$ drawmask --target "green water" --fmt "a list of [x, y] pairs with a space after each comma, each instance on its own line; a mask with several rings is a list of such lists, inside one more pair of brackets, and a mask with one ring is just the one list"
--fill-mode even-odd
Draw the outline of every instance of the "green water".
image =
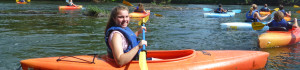
[[[64, 1], [43, 1], [37, 2], [33, 1], [29, 4], [23, 5], [17, 4], [13, 1], [0, 3], [0, 10], [4, 12], [0, 16], [0, 70], [12, 70], [16, 69], [20, 66], [19, 61], [25, 59], [47, 57], [69, 55], [100, 54], [99, 55], [106, 54], [106, 46], [104, 40], [104, 31], [108, 17], [91, 17], [82, 15], [82, 11], [75, 11], [70, 14], [62, 14], [58, 12], [58, 6], [65, 5]], [[276, 69], [288, 69], [295, 70], [300, 69], [299, 49], [300, 45], [292, 45], [279, 48], [263, 49], [259, 49], [257, 46], [257, 36], [262, 32], [252, 31], [226, 31], [220, 29], [220, 23], [231, 22], [240, 22], [245, 20], [244, 16], [249, 7], [248, 5], [225, 5], [225, 9], [242, 9], [242, 13], [235, 14], [235, 17], [227, 18], [203, 18], [203, 12], [201, 8], [207, 7], [210, 8], [216, 8], [216, 5], [190, 4], [173, 4], [169, 6], [181, 8], [183, 9], [158, 9], [152, 8], [150, 9], [152, 13], [162, 14], [165, 17], [156, 17], [151, 14], [147, 27], [146, 39], [148, 42], [147, 50], [177, 50], [184, 49], [207, 50], [258, 50], [269, 52], [270, 56], [265, 69], [271, 70]], [[76, 3], [83, 6], [90, 5], [95, 5], [100, 8], [108, 10], [121, 3], [99, 3], [101, 4], [86, 2]], [[50, 12], [52, 13], [40, 14], [36, 14], [20, 13], [20, 11], [27, 11], [30, 10], [45, 12]], [[131, 23], [129, 26], [134, 30], [139, 26], [135, 23]], [[300, 10], [300, 9], [294, 9], [291, 7], [286, 7], [286, 10]], [[293, 13], [293, 17], [297, 17], [300, 14]]]

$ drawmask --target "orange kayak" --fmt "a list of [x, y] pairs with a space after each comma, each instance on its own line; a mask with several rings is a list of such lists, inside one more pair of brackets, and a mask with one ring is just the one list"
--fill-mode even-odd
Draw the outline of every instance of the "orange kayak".
[[27, 4], [27, 2], [15, 2], [18, 4]]
[[260, 15], [267, 15], [272, 13], [265, 11], [260, 11], [260, 13], [259, 11]]
[[292, 44], [294, 44], [300, 41], [300, 28], [294, 28], [288, 31], [267, 31], [267, 32], [260, 35], [258, 39], [259, 41], [259, 46], [260, 48], [264, 48], [277, 47], [284, 46]]
[[291, 21], [291, 17], [286, 16], [283, 18], [287, 21]]
[[79, 5], [75, 6], [59, 6], [59, 10], [75, 10], [82, 9], [82, 5]]
[[146, 10], [147, 12], [146, 13], [136, 12], [129, 13], [129, 16], [132, 18], [143, 18], [150, 15], [150, 10]]
[[[151, 70], [200, 70], [204, 69], [223, 70], [251, 70], [264, 68], [265, 64], [266, 64], [269, 53], [260, 51], [233, 50], [205, 50], [201, 51], [187, 50], [159, 50], [161, 51], [155, 50], [151, 50], [147, 51], [147, 57], [152, 57], [161, 59], [163, 60], [149, 60], [147, 61], [148, 69]], [[38, 70], [140, 70], [139, 63], [139, 62], [134, 60], [128, 64], [121, 67], [117, 67], [114, 60], [105, 55], [102, 56], [98, 58], [98, 56], [94, 55], [80, 55], [76, 56], [67, 56], [55, 57], [37, 58], [24, 60], [20, 61], [23, 70], [31, 69]]]

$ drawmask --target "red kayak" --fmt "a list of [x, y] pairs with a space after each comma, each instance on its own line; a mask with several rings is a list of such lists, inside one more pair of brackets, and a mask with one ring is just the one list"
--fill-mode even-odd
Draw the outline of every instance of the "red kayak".
[[[264, 68], [268, 58], [269, 54], [270, 53], [259, 51], [234, 50], [205, 50], [201, 51], [187, 50], [162, 50], [158, 51], [151, 50], [147, 51], [147, 57], [152, 57], [162, 59], [160, 60], [147, 60], [147, 65], [149, 70], [201, 70], [205, 69], [216, 70], [252, 70]], [[77, 56], [68, 56], [54, 57], [38, 58], [28, 59], [20, 61], [23, 70], [33, 69], [36, 70], [140, 70], [139, 63], [140, 62], [134, 60], [125, 66], [119, 67], [116, 65], [114, 59], [109, 58], [107, 55], [100, 56], [94, 55], [79, 55]]]

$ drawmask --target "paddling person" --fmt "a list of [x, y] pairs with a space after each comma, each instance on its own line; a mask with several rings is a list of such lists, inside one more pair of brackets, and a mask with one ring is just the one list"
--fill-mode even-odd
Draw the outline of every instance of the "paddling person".
[[259, 10], [262, 11], [269, 12], [271, 10], [269, 9], [267, 4], [264, 4], [264, 7]]
[[275, 12], [273, 20], [269, 23], [267, 25], [269, 26], [269, 30], [272, 31], [287, 31], [293, 27], [299, 28], [297, 27], [299, 27], [297, 22], [297, 18], [294, 19], [294, 24], [292, 25], [287, 22], [284, 18], [284, 14], [280, 11], [276, 11], [278, 12]]
[[65, 1], [69, 4], [66, 6], [78, 6], [74, 4], [72, 0], [67, 0]]
[[146, 27], [142, 26], [140, 27], [138, 31], [134, 32], [128, 27], [130, 21], [129, 14], [129, 9], [125, 6], [118, 6], [112, 9], [109, 19], [109, 20], [107, 23], [105, 31], [105, 41], [108, 48], [107, 51], [109, 57], [115, 60], [117, 65], [121, 67], [122, 66], [130, 62], [132, 61], [130, 60], [136, 60], [140, 57], [138, 57], [139, 53], [141, 50], [143, 45], [146, 45], [147, 47], [147, 41], [143, 40], [138, 40], [138, 35], [142, 33], [142, 32], [144, 28], [146, 32]]
[[246, 19], [247, 17], [246, 22], [260, 22], [260, 20], [263, 20], [267, 18], [269, 14], [265, 16], [263, 16], [263, 17], [259, 15], [259, 11], [257, 9], [257, 5], [256, 4], [252, 4], [251, 8], [249, 9], [251, 10], [246, 13]]
[[146, 12], [142, 3], [137, 4], [139, 5], [134, 9], [134, 12], [139, 12], [146, 13]]
[[284, 16], [291, 16], [291, 11], [287, 12], [285, 11], [283, 5], [279, 5], [279, 12], [280, 10], [283, 14], [284, 12]]
[[218, 13], [226, 13], [228, 11], [222, 8], [222, 4], [219, 4], [219, 8], [218, 8], [213, 12]]
[[18, 2], [27, 2], [25, 0], [21, 0]]

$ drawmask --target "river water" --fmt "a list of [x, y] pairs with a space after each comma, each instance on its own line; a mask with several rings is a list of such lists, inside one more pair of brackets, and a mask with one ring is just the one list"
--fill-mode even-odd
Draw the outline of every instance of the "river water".
[[[108, 17], [91, 17], [82, 15], [82, 11], [77, 11], [70, 14], [64, 14], [58, 13], [58, 6], [67, 4], [63, 1], [33, 1], [29, 4], [22, 5], [20, 4], [16, 4], [14, 1], [0, 2], [0, 9], [2, 12], [0, 15], [0, 70], [13, 70], [20, 67], [19, 61], [25, 59], [47, 57], [70, 55], [74, 55], [97, 54], [101, 55], [106, 54], [106, 46], [104, 40], [104, 31]], [[257, 43], [258, 35], [262, 33], [258, 31], [228, 31], [220, 29], [220, 23], [231, 22], [240, 22], [245, 20], [245, 12], [249, 10], [250, 5], [224, 5], [224, 8], [229, 9], [242, 9], [242, 13], [238, 13], [234, 17], [228, 18], [203, 18], [203, 12], [201, 8], [216, 8], [218, 5], [190, 4], [172, 4], [167, 6], [183, 8], [197, 8], [195, 9], [182, 9], [178, 10], [168, 9], [162, 9], [160, 10], [150, 9], [152, 13], [163, 14], [163, 17], [156, 17], [151, 13], [150, 20], [146, 26], [148, 31], [146, 34], [146, 39], [148, 42], [147, 50], [179, 50], [184, 49], [207, 50], [252, 50], [269, 52], [270, 54], [266, 68], [267, 70], [280, 69], [300, 70], [300, 45], [296, 44], [277, 48], [263, 49], [258, 48]], [[90, 5], [94, 5], [105, 10], [109, 10], [120, 3], [100, 3], [100, 4], [89, 2], [84, 2], [76, 3], [76, 4], [85, 6]], [[28, 11], [28, 10], [48, 12], [52, 12], [53, 13], [35, 14], [21, 13], [17, 11]], [[131, 23], [129, 26], [134, 30], [139, 26], [135, 23]], [[284, 7], [288, 10], [294, 11], [299, 9], [294, 9], [291, 7]], [[293, 17], [299, 16], [299, 14], [293, 13]], [[270, 8], [274, 8], [277, 6], [270, 6]], [[259, 8], [263, 6], [260, 5]]]

